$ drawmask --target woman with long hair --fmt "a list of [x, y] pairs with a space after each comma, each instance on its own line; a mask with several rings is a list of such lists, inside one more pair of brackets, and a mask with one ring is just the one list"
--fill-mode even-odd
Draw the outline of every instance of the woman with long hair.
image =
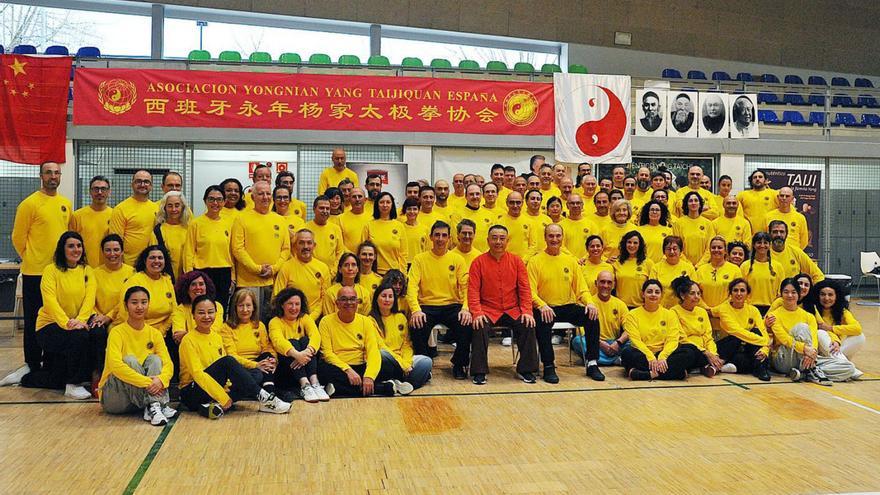
[[172, 277], [175, 279], [181, 275], [183, 267], [189, 262], [184, 262], [184, 248], [187, 238], [187, 231], [192, 215], [184, 195], [179, 191], [169, 191], [161, 198], [156, 215], [156, 221], [150, 243], [165, 247], [170, 257], [171, 271]]
[[[812, 292], [813, 284], [812, 279], [807, 273], [800, 273], [792, 277], [797, 281], [799, 290], [798, 299], [798, 306], [802, 308]], [[777, 297], [770, 306], [770, 312], [782, 306], [783, 302], [781, 297]], [[814, 311], [807, 310], [812, 314]]]
[[219, 329], [227, 355], [231, 356], [249, 372], [255, 381], [270, 393], [275, 393], [274, 376], [277, 363], [274, 349], [270, 343], [266, 326], [257, 318], [260, 313], [256, 295], [251, 289], [245, 288], [236, 291], [231, 300], [226, 320]]
[[[702, 291], [703, 302], [709, 309], [722, 304], [729, 296], [728, 286], [732, 280], [742, 277], [740, 268], [727, 260], [727, 245], [723, 237], [715, 236], [710, 240], [709, 249], [710, 256], [709, 261], [698, 266], [695, 273], [694, 280], [700, 284]], [[712, 326], [717, 329], [717, 324]]]
[[184, 272], [198, 270], [206, 274], [212, 281], [217, 293], [216, 298], [223, 306], [227, 304], [232, 284], [232, 271], [233, 263], [230, 246], [230, 233], [233, 220], [232, 216], [222, 214], [224, 202], [224, 193], [220, 186], [213, 185], [206, 188], [203, 198], [206, 208], [205, 213], [191, 221], [187, 230], [186, 254], [184, 258]]
[[369, 291], [370, 297], [382, 280], [382, 276], [376, 273], [377, 267], [377, 251], [375, 245], [370, 241], [365, 241], [358, 245], [357, 252], [357, 256], [359, 261], [360, 285]]
[[382, 279], [383, 284], [387, 283], [392, 287], [397, 298], [398, 304], [398, 309], [409, 317], [410, 313], [410, 309], [406, 299], [407, 290], [408, 286], [407, 282], [407, 278], [403, 272], [399, 270], [389, 270]]
[[672, 286], [672, 281], [679, 277], [686, 276], [692, 279], [695, 277], [695, 270], [691, 262], [682, 256], [683, 250], [683, 243], [681, 238], [677, 236], [669, 236], [664, 239], [662, 245], [664, 256], [663, 260], [653, 266], [650, 277], [659, 280], [665, 289], [661, 303], [665, 308], [673, 308], [679, 301], [674, 288]]
[[[146, 288], [150, 294], [150, 303], [145, 318], [146, 323], [160, 331], [163, 335], [171, 357], [175, 360], [175, 355], [172, 349], [176, 349], [177, 344], [173, 339], [170, 331], [173, 314], [177, 304], [170, 266], [166, 261], [168, 257], [166, 249], [158, 245], [152, 245], [146, 247], [137, 258], [135, 265], [135, 274], [128, 279], [123, 287], [123, 294], [129, 288], [135, 286], [141, 286]], [[115, 324], [125, 322], [128, 317], [122, 298], [120, 298]]]
[[432, 359], [424, 355], [414, 355], [409, 332], [408, 318], [397, 308], [397, 297], [391, 285], [382, 283], [374, 292], [372, 300], [370, 315], [376, 324], [381, 338], [380, 349], [382, 359], [385, 363], [381, 369], [390, 371], [384, 376], [380, 375], [377, 379], [381, 381], [393, 379], [409, 382], [416, 389], [420, 388], [431, 378], [432, 370]]
[[715, 236], [715, 230], [713, 224], [706, 218], [702, 216], [704, 201], [698, 192], [693, 191], [686, 193], [682, 201], [682, 212], [687, 212], [676, 221], [673, 227], [673, 234], [683, 239], [684, 246], [683, 256], [694, 265], [700, 264], [704, 257], [708, 258], [709, 241]]
[[719, 356], [725, 363], [721, 368], [721, 372], [742, 374], [751, 373], [762, 381], [770, 381], [769, 369], [770, 341], [767, 324], [771, 325], [776, 320], [770, 316], [764, 319], [756, 307], [747, 301], [752, 288], [744, 278], [738, 277], [729, 282], [728, 287], [729, 299], [711, 309], [714, 316], [719, 319], [720, 327], [716, 344]]
[[630, 308], [643, 305], [642, 292], [642, 285], [648, 278], [653, 269], [654, 265], [652, 261], [646, 257], [644, 240], [638, 231], [632, 230], [621, 237], [619, 244], [619, 257], [612, 263], [616, 280], [617, 296]]
[[377, 272], [383, 276], [388, 270], [395, 269], [403, 271], [407, 270], [408, 241], [404, 227], [396, 220], [397, 214], [394, 198], [388, 191], [380, 192], [374, 203], [373, 218], [364, 228], [363, 239], [371, 241], [376, 247], [378, 267]]
[[[849, 360], [864, 346], [866, 339], [861, 325], [848, 308], [849, 304], [839, 284], [835, 280], [825, 279], [815, 285], [803, 306], [806, 311], [816, 315], [817, 321], [820, 354], [838, 357], [842, 356]], [[860, 370], [856, 369], [852, 378], [859, 379], [863, 374]]]
[[336, 311], [336, 299], [340, 289], [344, 286], [349, 286], [354, 288], [360, 301], [358, 313], [368, 316], [370, 309], [370, 299], [371, 293], [360, 284], [360, 280], [359, 261], [356, 255], [352, 253], [344, 253], [340, 258], [338, 263], [333, 285], [328, 288], [322, 300], [322, 314], [329, 314]]
[[638, 230], [645, 240], [647, 257], [652, 260], [655, 264], [663, 261], [664, 251], [663, 244], [665, 239], [672, 235], [672, 228], [669, 221], [669, 212], [664, 204], [655, 200], [650, 200], [641, 207], [640, 219]]
[[747, 281], [752, 289], [750, 301], [758, 308], [762, 315], [767, 314], [770, 306], [779, 294], [778, 291], [781, 283], [784, 278], [782, 267], [771, 259], [770, 238], [769, 234], [765, 232], [758, 232], [753, 236], [752, 243], [753, 250], [750, 259], [744, 262], [741, 266], [742, 277]]

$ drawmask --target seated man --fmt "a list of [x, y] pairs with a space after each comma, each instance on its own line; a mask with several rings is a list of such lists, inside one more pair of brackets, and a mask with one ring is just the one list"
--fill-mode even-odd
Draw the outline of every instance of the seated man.
[[[396, 394], [407, 395], [413, 391], [413, 386], [407, 382], [393, 380], [375, 381], [383, 374], [381, 353], [379, 347], [379, 334], [374, 321], [367, 317], [357, 313], [360, 302], [353, 287], [345, 286], [340, 289], [336, 301], [337, 312], [323, 317], [318, 325], [321, 338], [320, 360], [318, 364], [318, 380], [326, 386], [332, 384], [337, 395], [352, 397], [376, 395], [392, 396]], [[393, 369], [384, 370], [386, 375], [393, 373]]]
[[[630, 346], [628, 334], [623, 330], [623, 321], [628, 311], [626, 304], [611, 294], [615, 287], [615, 281], [613, 273], [603, 269], [597, 276], [595, 283], [597, 290], [597, 300], [595, 300], [599, 315], [600, 333], [598, 365], [621, 365], [621, 352]], [[585, 356], [584, 336], [579, 335], [572, 339], [571, 345], [574, 352], [580, 356]]]
[[563, 230], [558, 224], [550, 224], [544, 230], [544, 237], [547, 247], [544, 251], [534, 256], [529, 262], [527, 271], [531, 288], [536, 326], [537, 344], [544, 367], [544, 381], [550, 383], [559, 383], [559, 378], [555, 371], [554, 352], [551, 340], [552, 328], [555, 322], [567, 322], [579, 327], [584, 327], [588, 342], [586, 360], [586, 374], [594, 380], [603, 381], [605, 377], [599, 369], [597, 361], [599, 354], [599, 333], [598, 310], [594, 304], [577, 259], [568, 254], [561, 253], [563, 242]]
[[475, 385], [485, 384], [488, 371], [488, 329], [494, 326], [510, 327], [517, 340], [520, 355], [516, 368], [517, 374], [525, 383], [535, 383], [535, 374], [538, 370], [538, 359], [535, 335], [535, 321], [532, 315], [532, 301], [526, 268], [521, 258], [507, 251], [508, 232], [505, 226], [493, 225], [488, 230], [489, 251], [477, 257], [471, 265], [469, 273], [468, 304], [472, 314], [474, 332], [472, 338], [471, 372]]

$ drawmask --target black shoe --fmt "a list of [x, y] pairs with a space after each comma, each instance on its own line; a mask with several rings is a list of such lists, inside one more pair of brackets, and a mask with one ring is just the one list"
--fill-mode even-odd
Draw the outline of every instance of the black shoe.
[[770, 381], [771, 377], [769, 373], [767, 362], [763, 361], [764, 362], [757, 363], [753, 371], [753, 375], [762, 381]]
[[427, 356], [433, 359], [437, 357], [438, 356], [438, 352], [436, 347], [429, 347], [428, 349]]
[[474, 384], [479, 385], [483, 385], [487, 382], [485, 374], [475, 374], [472, 380]]
[[650, 372], [631, 368], [628, 374], [629, 378], [634, 381], [647, 381], [651, 380]]
[[524, 372], [526, 373], [519, 374], [519, 376], [522, 380], [523, 382], [528, 383], [536, 383], [536, 378], [534, 374], [530, 372]]
[[605, 375], [601, 371], [598, 365], [591, 365], [586, 368], [586, 375], [595, 381], [605, 381]]
[[216, 402], [208, 402], [210, 403], [200, 404], [197, 412], [204, 417], [211, 419], [218, 419], [224, 415], [224, 411], [220, 404]]
[[559, 383], [559, 378], [555, 370], [555, 366], [544, 367], [543, 379], [546, 383], [555, 384]]
[[454, 379], [459, 380], [463, 380], [467, 378], [467, 373], [464, 367], [458, 365], [454, 365], [452, 371]]
[[291, 403], [295, 400], [300, 398], [300, 394], [292, 390], [281, 390], [276, 388], [276, 392], [275, 393], [278, 398], [285, 402]]

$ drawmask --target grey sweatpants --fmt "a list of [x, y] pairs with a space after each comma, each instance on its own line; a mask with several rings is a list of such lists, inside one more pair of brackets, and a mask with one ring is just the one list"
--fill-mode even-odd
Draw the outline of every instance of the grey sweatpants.
[[[112, 374], [107, 380], [102, 389], [101, 404], [105, 412], [112, 414], [122, 414], [144, 409], [151, 403], [158, 402], [164, 407], [169, 401], [169, 396], [166, 388], [161, 395], [152, 396], [147, 393], [146, 389], [137, 387], [121, 380]], [[140, 364], [132, 354], [123, 358], [124, 362], [137, 372], [146, 376], [158, 376], [162, 370], [162, 362], [158, 355], [150, 355]]]
[[[845, 358], [827, 355], [823, 356], [820, 352], [816, 365], [831, 381], [845, 381], [851, 378], [855, 372], [855, 366]], [[793, 347], [780, 347], [772, 357], [772, 367], [779, 373], [788, 374], [792, 368], [800, 368], [803, 355], [797, 352]], [[806, 323], [799, 323], [792, 328], [790, 333], [795, 341], [812, 345], [812, 339], [809, 327]]]

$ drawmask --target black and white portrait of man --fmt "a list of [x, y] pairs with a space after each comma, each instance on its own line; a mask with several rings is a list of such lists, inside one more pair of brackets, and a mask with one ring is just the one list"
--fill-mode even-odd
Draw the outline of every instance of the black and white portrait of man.
[[668, 92], [668, 109], [670, 118], [668, 120], [667, 135], [677, 137], [697, 137], [697, 127], [695, 124], [695, 109], [698, 93], [694, 92]]
[[730, 133], [732, 138], [758, 138], [759, 134], [758, 125], [756, 117], [756, 95], [752, 94], [734, 95], [733, 103], [731, 106], [731, 122]]
[[700, 93], [700, 137], [707, 137], [724, 138], [728, 137], [727, 95], [720, 93]]
[[643, 135], [666, 136], [666, 131], [665, 112], [667, 96], [665, 91], [653, 90], [638, 90], [636, 94], [636, 100], [638, 103], [636, 110], [636, 116], [638, 120], [636, 127], [636, 135]]

